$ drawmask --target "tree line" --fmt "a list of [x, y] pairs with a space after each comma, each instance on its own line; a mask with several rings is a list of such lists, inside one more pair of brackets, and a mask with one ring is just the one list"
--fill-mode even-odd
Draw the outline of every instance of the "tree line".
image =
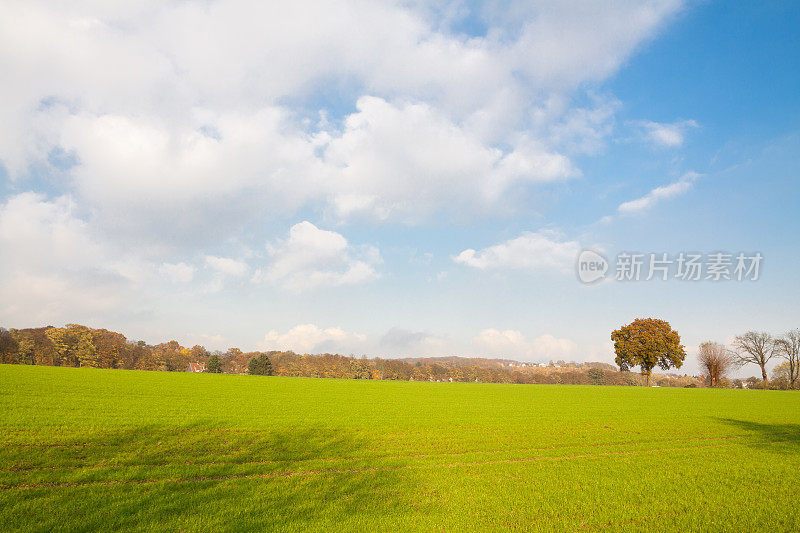
[[[731, 347], [712, 341], [702, 342], [698, 349], [698, 361], [700, 365], [704, 384], [713, 387], [755, 388], [796, 389], [800, 384], [800, 329], [794, 329], [776, 337], [766, 332], [750, 331], [735, 337]], [[681, 367], [686, 357], [686, 352], [679, 335], [666, 320], [650, 318], [637, 318], [631, 323], [623, 326], [611, 333], [616, 355], [615, 361], [621, 371], [628, 371], [634, 367], [640, 367], [641, 374], [649, 385], [652, 370], [656, 367], [666, 370]], [[754, 377], [744, 380], [727, 378], [733, 369], [749, 364], [756, 364], [761, 372], [761, 381]], [[767, 374], [767, 365], [775, 357], [784, 361], [773, 369], [773, 379], [771, 384]]]
[[[761, 373], [761, 380], [754, 378], [748, 378], [748, 388], [796, 389], [800, 387], [800, 329], [794, 329], [776, 336], [766, 332], [750, 331], [735, 337], [731, 346], [711, 341], [705, 342], [699, 346], [698, 357], [701, 367], [709, 385], [713, 387], [725, 386], [727, 376], [736, 368], [749, 364], [757, 366]], [[768, 377], [767, 364], [775, 358], [783, 361], [773, 368], [771, 381]]]
[[[205, 372], [236, 374], [259, 374], [301, 377], [422, 381], [539, 384], [645, 385], [643, 377], [630, 372], [620, 371], [607, 363], [568, 363], [560, 361], [541, 367], [522, 367], [498, 360], [451, 357], [431, 359], [395, 359], [355, 357], [336, 354], [308, 355], [290, 351], [244, 352], [237, 348], [211, 352], [201, 345], [183, 347], [175, 340], [153, 345], [140, 341], [130, 340], [120, 333], [74, 324], [64, 326], [21, 329], [0, 329], [0, 363], [160, 371], [186, 371], [192, 362], [205, 364]], [[658, 375], [653, 378], [660, 386], [699, 386], [698, 380], [690, 376]]]
[[244, 353], [236, 348], [212, 354], [204, 346], [183, 347], [175, 340], [154, 345], [141, 341], [130, 341], [122, 334], [104, 329], [97, 329], [75, 324], [68, 324], [62, 328], [49, 326], [40, 328], [10, 329], [0, 328], [0, 363], [117, 369], [165, 371], [186, 371], [190, 362], [208, 363], [209, 358], [215, 356], [220, 365], [218, 371], [232, 373], [244, 373], [250, 359], [258, 356], [259, 352]]

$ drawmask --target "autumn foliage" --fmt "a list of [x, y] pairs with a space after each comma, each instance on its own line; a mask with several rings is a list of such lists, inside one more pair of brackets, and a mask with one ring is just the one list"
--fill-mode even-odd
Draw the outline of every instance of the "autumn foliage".
[[644, 319], [636, 319], [632, 323], [612, 332], [611, 339], [614, 343], [616, 357], [615, 361], [622, 371], [627, 371], [636, 366], [640, 367], [641, 373], [646, 379], [649, 386], [652, 370], [657, 366], [665, 370], [675, 367], [680, 368], [686, 356], [685, 348], [680, 343], [680, 337], [677, 332], [673, 330], [668, 322], [659, 319], [648, 318]]
[[[404, 380], [408, 381], [537, 384], [623, 385], [638, 386], [646, 382], [643, 378], [629, 372], [618, 372], [614, 365], [598, 362], [581, 363], [558, 361], [548, 364], [521, 363], [502, 359], [468, 358], [454, 356], [427, 358], [388, 359], [345, 356], [336, 354], [300, 354], [290, 351], [244, 352], [238, 348], [209, 352], [204, 346], [183, 347], [176, 340], [152, 345], [140, 340], [130, 340], [120, 333], [73, 324], [61, 328], [49, 327], [8, 330], [0, 327], [0, 364], [21, 364], [163, 371], [187, 371], [191, 362], [205, 364], [206, 372], [219, 372], [229, 374], [255, 374], [291, 377], [335, 378], [370, 380]], [[658, 385], [676, 387], [697, 386], [701, 383], [691, 376], [658, 375], [653, 378]]]

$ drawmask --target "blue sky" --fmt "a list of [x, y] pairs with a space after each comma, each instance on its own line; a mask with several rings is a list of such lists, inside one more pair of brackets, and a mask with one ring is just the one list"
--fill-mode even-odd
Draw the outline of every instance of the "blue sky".
[[[690, 354], [685, 370], [695, 372], [694, 348], [705, 339], [725, 342], [751, 328], [779, 333], [800, 326], [797, 276], [800, 187], [800, 7], [795, 3], [629, 1], [606, 4], [547, 2], [342, 2], [275, 4], [239, 2], [105, 4], [9, 2], [0, 7], [0, 66], [7, 80], [0, 88], [0, 325], [18, 327], [76, 322], [115, 330], [153, 342], [174, 338], [187, 345], [399, 356], [502, 356], [524, 360], [613, 360], [610, 331], [640, 315], [666, 318], [680, 332]], [[599, 250], [613, 263], [617, 253], [760, 252], [764, 258], [758, 281], [607, 281], [587, 287], [574, 272], [577, 253], [584, 248]]]

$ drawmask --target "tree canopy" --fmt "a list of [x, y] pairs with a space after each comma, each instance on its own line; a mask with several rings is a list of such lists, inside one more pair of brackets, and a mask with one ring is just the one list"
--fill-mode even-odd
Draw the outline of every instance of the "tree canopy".
[[796, 383], [800, 377], [800, 329], [794, 329], [784, 334], [775, 341], [778, 355], [786, 360], [787, 375], [790, 388], [795, 388]]
[[650, 318], [635, 319], [632, 323], [612, 332], [611, 339], [614, 343], [616, 357], [615, 362], [623, 372], [639, 365], [642, 374], [646, 379], [649, 387], [652, 370], [657, 366], [665, 370], [675, 367], [680, 369], [686, 356], [685, 348], [680, 343], [680, 337], [677, 332], [673, 330], [668, 322], [663, 320]]
[[249, 361], [248, 366], [248, 372], [252, 375], [272, 375], [273, 371], [271, 361], [266, 353], [261, 353]]
[[[337, 354], [299, 354], [291, 351], [245, 352], [238, 348], [210, 352], [202, 346], [185, 347], [175, 340], [152, 345], [142, 340], [129, 340], [121, 333], [72, 324], [60, 328], [51, 326], [21, 329], [0, 327], [0, 363], [63, 366], [91, 366], [107, 369], [115, 368], [154, 371], [187, 371], [191, 363], [206, 364], [206, 372], [214, 372], [218, 358], [221, 374], [246, 374], [250, 369], [249, 361], [254, 360], [253, 372], [289, 377], [460, 382], [554, 384], [641, 385], [644, 379], [629, 372], [619, 372], [612, 365], [597, 362], [575, 363], [561, 361], [550, 366], [511, 362], [500, 359], [468, 358], [453, 356], [433, 358], [388, 359], [345, 356]], [[661, 386], [685, 386], [694, 384], [696, 378], [659, 375], [653, 378]]]
[[762, 380], [764, 389], [768, 387], [768, 382], [766, 366], [769, 361], [777, 353], [775, 340], [772, 335], [766, 332], [749, 331], [744, 334], [737, 336], [734, 341], [734, 349], [737, 360], [741, 364], [751, 363], [756, 364], [760, 367], [762, 374]]
[[218, 355], [214, 354], [207, 358], [206, 367], [206, 372], [213, 373], [222, 373], [222, 368], [221, 361]]

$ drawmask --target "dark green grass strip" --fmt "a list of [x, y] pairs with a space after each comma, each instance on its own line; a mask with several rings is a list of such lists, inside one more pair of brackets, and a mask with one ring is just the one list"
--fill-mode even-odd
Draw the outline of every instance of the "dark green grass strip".
[[[410, 464], [337, 469], [305, 470], [294, 470], [264, 473], [254, 473], [176, 478], [160, 478], [125, 480], [101, 480], [70, 482], [42, 482], [30, 484], [0, 485], [0, 490], [30, 489], [47, 487], [54, 488], [100, 485], [104, 486], [167, 483], [189, 483], [211, 481], [224, 481], [242, 479], [270, 478], [340, 474], [434, 468], [452, 468], [545, 461], [574, 460], [598, 457], [606, 457], [695, 450], [728, 446], [734, 444], [723, 443], [693, 446], [656, 448], [639, 450], [612, 451], [571, 455], [543, 456], [486, 460], [478, 461], [425, 464]], [[789, 440], [778, 440], [755, 443], [761, 446], [786, 442]], [[265, 464], [263, 461], [252, 463], [235, 463], [239, 465]], [[212, 462], [204, 465], [219, 465]]]

